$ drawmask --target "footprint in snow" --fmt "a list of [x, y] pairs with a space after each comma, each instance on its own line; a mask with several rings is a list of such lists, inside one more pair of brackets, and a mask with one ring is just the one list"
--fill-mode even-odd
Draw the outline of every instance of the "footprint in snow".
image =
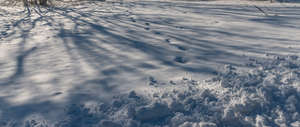
[[173, 85], [177, 85], [175, 84], [177, 83], [171, 80], [169, 83]]
[[176, 47], [177, 42], [172, 40], [169, 38], [165, 39], [166, 42], [172, 44], [170, 45], [175, 45]]
[[146, 23], [144, 24], [148, 27], [143, 28], [146, 30], [150, 30], [149, 25], [150, 27], [150, 23]]
[[130, 19], [132, 22], [136, 22], [136, 20], [135, 19], [131, 17]]
[[163, 33], [156, 31], [155, 30], [154, 34], [159, 35], [161, 35]]
[[180, 29], [184, 29], [186, 27], [180, 26], [175, 26], [175, 28]]
[[[174, 44], [179, 50], [186, 51], [187, 49], [187, 48], [183, 46], [177, 45], [173, 43], [173, 46]], [[171, 43], [170, 39], [165, 39], [165, 41], [171, 44], [172, 44], [172, 41]]]
[[180, 50], [185, 51], [187, 50], [187, 48], [179, 45], [175, 46]]
[[170, 43], [171, 42], [170, 39], [165, 39], [166, 42]]
[[1, 35], [2, 35], [6, 36], [8, 33], [3, 31], [2, 33], [1, 31]]
[[62, 94], [62, 92], [56, 92], [52, 95], [55, 96]]
[[174, 61], [179, 63], [183, 63], [183, 64], [188, 62], [188, 59], [185, 58], [181, 56], [176, 56], [174, 59]]
[[154, 77], [150, 76], [149, 79], [149, 85], [154, 85], [158, 83], [157, 80], [156, 81]]

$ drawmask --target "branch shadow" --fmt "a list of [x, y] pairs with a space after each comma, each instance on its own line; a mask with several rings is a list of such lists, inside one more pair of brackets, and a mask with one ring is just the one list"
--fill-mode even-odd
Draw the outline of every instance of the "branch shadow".
[[[87, 89], [87, 87], [101, 89], [102, 94], [115, 94], [119, 92], [119, 87], [124, 84], [131, 82], [133, 76], [148, 77], [155, 74], [148, 73], [144, 70], [150, 71], [168, 68], [171, 70], [178, 70], [182, 72], [210, 75], [216, 75], [222, 71], [207, 64], [223, 65], [228, 64], [239, 66], [247, 66], [238, 62], [248, 60], [242, 53], [265, 54], [267, 49], [275, 47], [271, 46], [250, 44], [238, 39], [267, 41], [276, 43], [285, 42], [290, 43], [298, 41], [286, 38], [251, 35], [246, 33], [252, 30], [247, 31], [239, 30], [229, 26], [226, 28], [219, 28], [218, 23], [213, 21], [201, 21], [205, 24], [193, 24], [187, 19], [166, 14], [160, 14], [156, 12], [153, 14], [131, 12], [134, 8], [141, 7], [155, 7], [163, 10], [167, 9], [192, 15], [209, 15], [218, 17], [225, 20], [236, 19], [243, 21], [259, 23], [285, 28], [289, 28], [293, 27], [290, 21], [299, 21], [299, 18], [287, 18], [283, 16], [271, 17], [251, 18], [260, 16], [260, 12], [248, 13], [256, 9], [238, 5], [233, 6], [225, 5], [217, 5], [198, 3], [174, 3], [154, 1], [131, 2], [132, 6], [125, 5], [114, 8], [113, 12], [109, 14], [105, 14], [106, 10], [96, 10], [88, 8], [84, 6], [72, 7], [56, 7], [42, 11], [40, 9], [26, 10], [17, 13], [27, 12], [27, 14], [20, 19], [9, 25], [9, 29], [4, 30], [0, 38], [4, 38], [21, 37], [22, 39], [18, 46], [19, 51], [15, 59], [16, 64], [14, 73], [5, 80], [0, 82], [0, 86], [7, 86], [16, 84], [19, 78], [25, 75], [24, 71], [27, 58], [32, 54], [39, 51], [39, 46], [32, 47], [28, 49], [24, 48], [28, 45], [28, 40], [31, 36], [30, 31], [34, 30], [40, 22], [46, 22], [47, 26], [54, 29], [56, 33], [55, 37], [59, 39], [71, 60], [75, 63], [81, 60], [88, 64], [97, 73], [96, 78], [87, 79], [74, 85], [69, 91], [78, 91], [83, 89]], [[15, 107], [4, 99], [0, 99], [2, 105], [11, 109], [22, 112], [16, 116], [17, 121], [22, 121], [37, 107], [44, 107], [48, 111], [57, 104], [47, 101], [36, 104], [28, 104], [20, 105]], [[73, 94], [67, 97], [67, 101], [62, 105], [69, 105], [92, 99], [100, 99], [87, 94]], [[283, 13], [287, 15], [297, 14], [288, 8], [273, 7], [277, 10], [287, 9]], [[17, 15], [0, 8], [0, 16], [5, 15]], [[275, 51], [279, 51], [292, 52], [288, 48], [279, 48]], [[73, 119], [72, 123], [79, 123], [78, 119]], [[23, 27], [24, 23], [30, 27]], [[33, 14], [37, 14], [37, 17], [32, 17]], [[57, 19], [64, 19], [62, 22]], [[28, 112], [23, 112], [23, 110], [28, 110]], [[290, 8], [300, 10], [298, 8]], [[224, 37], [224, 39], [217, 38]]]

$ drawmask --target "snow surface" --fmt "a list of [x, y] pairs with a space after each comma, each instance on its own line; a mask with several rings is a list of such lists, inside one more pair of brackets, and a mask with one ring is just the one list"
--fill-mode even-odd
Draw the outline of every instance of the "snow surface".
[[149, 127], [158, 126], [191, 127], [240, 126], [285, 126], [300, 127], [300, 60], [299, 55], [300, 27], [300, 6], [296, 3], [280, 3], [233, 1], [198, 2], [190, 1], [171, 1], [113, 1], [101, 2], [97, 1], [60, 4], [50, 8], [41, 8], [33, 7], [28, 10], [20, 6], [11, 7], [7, 6], [0, 6], [0, 126], [13, 127], [17, 126], [34, 127], [44, 127], [48, 126], [63, 127], [87, 127], [91, 126], [118, 127]]

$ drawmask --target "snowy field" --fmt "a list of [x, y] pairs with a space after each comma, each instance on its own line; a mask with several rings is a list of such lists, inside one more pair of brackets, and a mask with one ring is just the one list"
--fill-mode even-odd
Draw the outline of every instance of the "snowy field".
[[55, 7], [47, 8], [32, 7], [28, 10], [21, 6], [0, 6], [0, 127], [227, 127], [267, 127], [300, 127], [300, 3], [279, 3], [240, 1], [208, 1], [204, 2], [163, 0], [159, 1], [122, 1], [59, 3]]

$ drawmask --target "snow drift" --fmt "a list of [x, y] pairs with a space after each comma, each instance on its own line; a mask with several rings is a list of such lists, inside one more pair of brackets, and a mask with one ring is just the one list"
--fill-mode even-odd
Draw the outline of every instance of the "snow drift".
[[[200, 82], [189, 78], [185, 78], [178, 81], [171, 81], [168, 83], [151, 83], [151, 89], [144, 89], [144, 93], [138, 93], [134, 91], [124, 95], [115, 96], [111, 103], [91, 102], [80, 104], [76, 104], [66, 107], [65, 113], [66, 117], [62, 120], [55, 123], [55, 127], [78, 127], [82, 126], [89, 127], [97, 126], [110, 127], [159, 127], [163, 126], [168, 127], [207, 127], [228, 126], [232, 127], [245, 126], [254, 126], [258, 127], [269, 126], [287, 126], [296, 127], [300, 126], [300, 93], [300, 59], [296, 56], [270, 56], [261, 59], [253, 58], [249, 58], [248, 67], [251, 67], [250, 71], [246, 71], [238, 67], [227, 65], [224, 67], [224, 71], [214, 78]], [[34, 117], [26, 121], [26, 127], [44, 127], [54, 125], [39, 117]]]

